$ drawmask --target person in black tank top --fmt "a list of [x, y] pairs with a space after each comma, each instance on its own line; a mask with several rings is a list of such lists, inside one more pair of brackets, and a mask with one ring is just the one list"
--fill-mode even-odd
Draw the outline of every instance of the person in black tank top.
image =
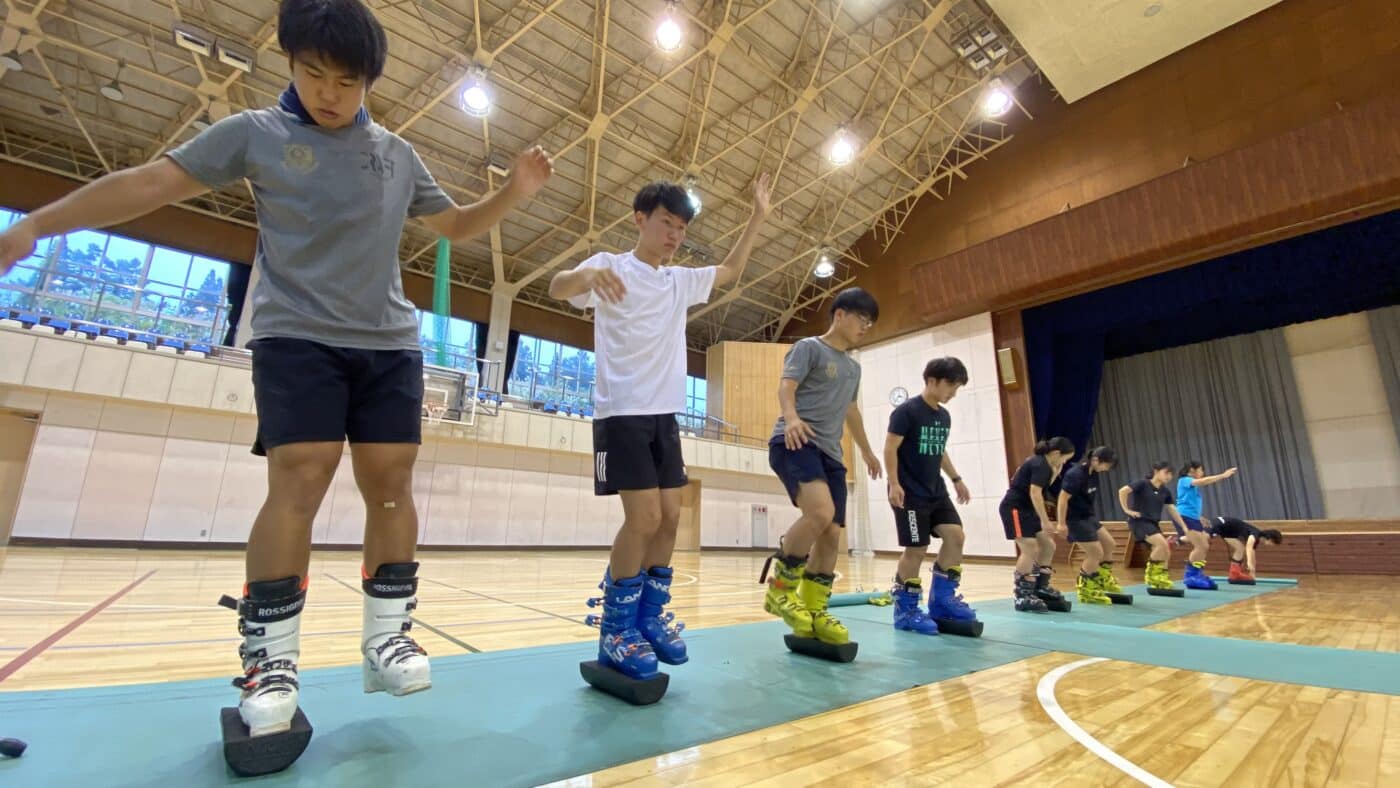
[[1096, 506], [1099, 474], [1112, 469], [1116, 463], [1116, 453], [1109, 447], [1101, 446], [1092, 449], [1084, 460], [1065, 471], [1057, 501], [1057, 519], [1061, 533], [1068, 532], [1068, 540], [1083, 547], [1084, 557], [1076, 584], [1080, 602], [1092, 604], [1111, 604], [1108, 593], [1121, 593], [1121, 587], [1111, 572], [1112, 556], [1117, 546], [1112, 534], [1102, 528], [1096, 513]]
[[1239, 518], [1218, 516], [1209, 521], [1207, 527], [1211, 535], [1222, 537], [1231, 551], [1229, 579], [1232, 583], [1253, 583], [1256, 568], [1255, 549], [1258, 544], [1265, 542], [1277, 545], [1283, 542], [1283, 533], [1276, 529], [1261, 529]]
[[1055, 550], [1055, 541], [1051, 534], [1043, 530], [1043, 524], [1049, 520], [1045, 510], [1044, 491], [1050, 486], [1062, 467], [1076, 452], [1072, 442], [1062, 436], [1037, 443], [1034, 455], [1023, 462], [1014, 475], [999, 508], [1007, 539], [1015, 541], [1019, 551], [1015, 572], [1015, 606], [1018, 611], [1043, 612], [1050, 609], [1047, 603], [1063, 610], [1063, 597], [1050, 586], [1051, 564]]
[[1164, 513], [1168, 515], [1182, 533], [1186, 527], [1176, 507], [1170, 484], [1173, 475], [1170, 462], [1160, 461], [1153, 464], [1151, 472], [1147, 476], [1119, 489], [1119, 502], [1128, 517], [1128, 524], [1133, 540], [1147, 543], [1151, 549], [1145, 576], [1149, 589], [1167, 590], [1173, 587], [1167, 569], [1170, 547], [1167, 539], [1161, 532], [1160, 521]]

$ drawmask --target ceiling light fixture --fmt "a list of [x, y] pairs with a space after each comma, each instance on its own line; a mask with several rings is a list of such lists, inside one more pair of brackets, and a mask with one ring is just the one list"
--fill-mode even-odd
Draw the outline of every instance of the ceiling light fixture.
[[1000, 79], [994, 79], [989, 84], [981, 100], [981, 106], [984, 114], [989, 117], [999, 117], [1005, 114], [1011, 107], [1013, 103], [1013, 96]]
[[701, 214], [703, 206], [702, 199], [697, 187], [698, 183], [698, 179], [694, 175], [686, 176], [685, 183], [685, 187], [686, 193], [694, 213], [692, 220]]
[[464, 85], [460, 98], [462, 109], [469, 115], [473, 117], [484, 118], [489, 115], [493, 102], [489, 85], [487, 81], [485, 69], [479, 66], [474, 66], [470, 75]]
[[113, 79], [108, 83], [99, 88], [99, 92], [106, 98], [114, 102], [120, 102], [124, 101], [124, 91], [120, 83], [120, 76], [125, 64], [123, 60], [119, 60], [117, 71]]
[[823, 246], [818, 252], [816, 263], [813, 270], [814, 276], [820, 279], [829, 279], [834, 275], [835, 271], [834, 255], [830, 247]]
[[847, 165], [854, 159], [856, 152], [856, 145], [843, 124], [838, 129], [830, 145], [828, 152], [828, 158], [831, 163], [839, 167]]
[[23, 64], [18, 58], [18, 50], [12, 50], [0, 55], [0, 69], [6, 70], [23, 71]]
[[654, 42], [660, 50], [667, 53], [674, 52], [679, 49], [683, 41], [683, 31], [676, 17], [675, 4], [674, 0], [670, 0], [666, 5], [666, 9], [661, 18], [654, 33]]

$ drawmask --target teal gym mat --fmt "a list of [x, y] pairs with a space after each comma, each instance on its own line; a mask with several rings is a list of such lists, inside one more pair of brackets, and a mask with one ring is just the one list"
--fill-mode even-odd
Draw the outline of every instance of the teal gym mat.
[[655, 707], [634, 708], [585, 686], [576, 664], [595, 655], [590, 643], [434, 658], [434, 689], [400, 699], [361, 693], [358, 667], [309, 670], [302, 674], [302, 703], [317, 733], [304, 756], [284, 773], [243, 781], [228, 772], [220, 754], [218, 710], [236, 695], [223, 679], [46, 692], [0, 693], [0, 735], [25, 739], [31, 746], [22, 759], [0, 762], [0, 784], [7, 786], [212, 786], [244, 783], [271, 786], [498, 786], [535, 785], [689, 747], [1056, 650], [1264, 679], [1346, 687], [1399, 694], [1400, 656], [1142, 631], [1136, 627], [1282, 589], [1271, 585], [1190, 594], [1186, 599], [1149, 598], [1138, 586], [1134, 605], [1097, 608], [1076, 605], [1072, 614], [1015, 615], [1008, 599], [978, 603], [987, 627], [984, 638], [926, 637], [893, 631], [889, 607], [857, 606], [840, 611], [861, 648], [856, 663], [841, 666], [791, 654], [782, 645], [783, 626], [777, 621], [689, 631], [691, 663], [671, 669], [671, 690]]

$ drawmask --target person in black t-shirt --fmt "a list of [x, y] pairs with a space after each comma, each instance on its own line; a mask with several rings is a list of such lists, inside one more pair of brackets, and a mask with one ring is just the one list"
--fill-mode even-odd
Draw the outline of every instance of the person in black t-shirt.
[[1075, 453], [1074, 443], [1063, 437], [1056, 437], [1037, 443], [1034, 455], [1023, 462], [1014, 475], [999, 508], [1007, 539], [1015, 541], [1020, 552], [1015, 569], [1015, 606], [1018, 611], [1044, 612], [1048, 610], [1047, 601], [1059, 607], [1063, 604], [1063, 596], [1050, 585], [1055, 542], [1052, 535], [1042, 529], [1042, 524], [1049, 519], [1045, 511], [1044, 491], [1051, 485], [1061, 468]]
[[[894, 580], [894, 628], [924, 634], [938, 634], [937, 620], [975, 621], [975, 613], [956, 591], [961, 578], [961, 557], [966, 535], [941, 474], [946, 472], [962, 505], [971, 502], [971, 496], [946, 451], [952, 418], [944, 406], [968, 380], [966, 366], [957, 358], [947, 357], [930, 360], [922, 373], [925, 385], [921, 394], [897, 406], [890, 417], [884, 450], [888, 481], [888, 498], [893, 508], [899, 544], [904, 548]], [[919, 608], [922, 591], [919, 574], [932, 535], [942, 540], [935, 561], [927, 615]]]
[[1262, 542], [1267, 542], [1277, 545], [1283, 542], [1283, 533], [1276, 529], [1260, 529], [1244, 520], [1232, 517], [1218, 516], [1209, 521], [1207, 526], [1210, 535], [1222, 537], [1231, 551], [1231, 561], [1228, 579], [1234, 583], [1253, 583], [1256, 568], [1255, 557], [1255, 547]]
[[1147, 543], [1151, 548], [1145, 578], [1149, 589], [1169, 589], [1173, 587], [1167, 569], [1170, 548], [1167, 539], [1161, 532], [1160, 523], [1163, 512], [1167, 513], [1180, 531], [1184, 532], [1186, 527], [1176, 507], [1170, 484], [1173, 475], [1170, 462], [1161, 461], [1154, 463], [1147, 477], [1123, 486], [1119, 491], [1119, 502], [1129, 519], [1128, 524], [1133, 541]]
[[1091, 450], [1082, 462], [1074, 464], [1064, 473], [1057, 501], [1057, 521], [1062, 534], [1067, 528], [1069, 542], [1080, 544], [1085, 552], [1077, 584], [1079, 601], [1092, 604], [1111, 604], [1106, 593], [1121, 593], [1121, 589], [1111, 570], [1113, 553], [1117, 545], [1112, 535], [1102, 527], [1096, 512], [1098, 474], [1112, 469], [1116, 463], [1116, 453], [1109, 447], [1101, 446]]

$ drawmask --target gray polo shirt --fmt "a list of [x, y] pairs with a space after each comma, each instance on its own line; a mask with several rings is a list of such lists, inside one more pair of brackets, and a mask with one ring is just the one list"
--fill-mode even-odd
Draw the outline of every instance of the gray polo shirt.
[[[844, 460], [841, 442], [847, 410], [856, 399], [861, 375], [860, 366], [848, 353], [835, 349], [817, 337], [809, 337], [796, 342], [786, 355], [782, 378], [798, 380], [795, 398], [797, 415], [813, 429], [812, 444], [837, 461]], [[785, 430], [785, 419], [779, 416], [772, 437], [781, 437]]]
[[438, 213], [453, 205], [408, 142], [373, 122], [335, 130], [305, 123], [283, 109], [271, 108], [243, 112], [221, 121], [167, 155], [198, 181], [213, 190], [246, 177], [254, 195], [259, 228], [256, 261], [261, 277], [251, 299], [253, 339], [276, 337], [304, 339], [338, 347], [383, 350], [420, 348], [414, 305], [404, 296], [398, 252], [405, 219]]

